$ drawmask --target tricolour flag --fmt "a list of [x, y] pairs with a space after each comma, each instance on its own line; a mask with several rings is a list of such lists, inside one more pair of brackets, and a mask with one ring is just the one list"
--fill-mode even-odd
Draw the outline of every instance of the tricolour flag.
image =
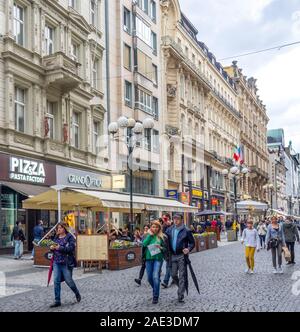
[[243, 148], [240, 144], [240, 146], [237, 146], [234, 151], [233, 159], [234, 159], [236, 163], [238, 163], [242, 165], [244, 162], [244, 155]]

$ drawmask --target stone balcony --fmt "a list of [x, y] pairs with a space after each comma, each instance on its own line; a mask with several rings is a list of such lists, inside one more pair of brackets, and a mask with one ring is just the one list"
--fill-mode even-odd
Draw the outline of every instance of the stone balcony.
[[173, 55], [177, 57], [187, 69], [193, 73], [203, 84], [206, 89], [211, 91], [212, 87], [209, 81], [198, 67], [187, 57], [182, 48], [171, 36], [165, 36], [163, 37], [162, 38], [162, 47], [167, 48], [168, 48], [172, 51]]
[[62, 52], [58, 52], [51, 55], [43, 57], [42, 62], [46, 75], [46, 86], [53, 85], [60, 88], [64, 93], [66, 93], [78, 87], [82, 80], [79, 75], [80, 64], [74, 61]]

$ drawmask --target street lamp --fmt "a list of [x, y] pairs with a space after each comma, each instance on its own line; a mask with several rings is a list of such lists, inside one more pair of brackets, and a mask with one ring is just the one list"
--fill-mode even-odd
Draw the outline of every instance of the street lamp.
[[135, 143], [138, 141], [138, 137], [143, 133], [144, 129], [153, 129], [155, 124], [153, 118], [147, 118], [141, 123], [132, 118], [128, 118], [122, 115], [117, 121], [118, 122], [113, 122], [109, 124], [108, 129], [109, 133], [114, 137], [118, 133], [120, 129], [127, 129], [127, 137], [123, 141], [126, 145], [128, 149], [127, 164], [127, 169], [129, 172], [129, 180], [130, 202], [130, 219], [129, 219], [131, 231], [133, 231], [134, 220], [133, 213], [133, 152], [135, 147], [136, 147]]
[[237, 201], [237, 185], [238, 177], [240, 174], [245, 175], [249, 173], [249, 169], [246, 167], [241, 167], [243, 166], [237, 167], [239, 166], [235, 166], [230, 169], [231, 170], [225, 169], [222, 172], [222, 173], [225, 177], [229, 176], [230, 173], [233, 177], [234, 185], [234, 217], [237, 222], [238, 220]]

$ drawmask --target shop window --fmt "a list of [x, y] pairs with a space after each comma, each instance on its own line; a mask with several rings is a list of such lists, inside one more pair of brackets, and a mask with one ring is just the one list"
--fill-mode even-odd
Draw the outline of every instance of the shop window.
[[7, 248], [11, 247], [11, 235], [16, 222], [20, 220], [22, 228], [26, 236], [26, 228], [25, 230], [26, 223], [26, 219], [25, 210], [22, 209], [22, 201], [28, 198], [24, 196], [5, 186], [0, 186], [0, 198], [1, 196], [0, 205], [0, 248]]

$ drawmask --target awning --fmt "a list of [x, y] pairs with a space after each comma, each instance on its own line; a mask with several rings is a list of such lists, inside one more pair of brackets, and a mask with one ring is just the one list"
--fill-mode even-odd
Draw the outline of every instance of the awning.
[[40, 186], [21, 183], [11, 182], [4, 181], [0, 181], [1, 184], [23, 195], [28, 197], [32, 197], [43, 193], [49, 190], [49, 187]]
[[244, 201], [242, 201], [237, 203], [237, 208], [238, 210], [242, 210], [250, 212], [266, 211], [268, 208], [268, 204], [260, 202], [248, 200]]
[[[109, 209], [114, 212], [130, 212], [130, 196], [126, 193], [121, 193], [106, 191], [96, 191], [67, 188], [61, 191], [61, 206], [62, 210], [72, 210], [78, 206], [82, 208], [89, 208], [95, 211], [105, 211]], [[133, 208], [135, 212], [140, 212], [144, 210], [152, 211], [181, 212], [197, 212], [198, 208], [185, 205], [177, 201], [169, 199], [134, 195], [133, 198]], [[49, 191], [28, 199], [23, 202], [23, 207], [27, 209], [57, 210], [58, 202], [58, 198], [57, 191], [53, 189], [49, 190]]]

